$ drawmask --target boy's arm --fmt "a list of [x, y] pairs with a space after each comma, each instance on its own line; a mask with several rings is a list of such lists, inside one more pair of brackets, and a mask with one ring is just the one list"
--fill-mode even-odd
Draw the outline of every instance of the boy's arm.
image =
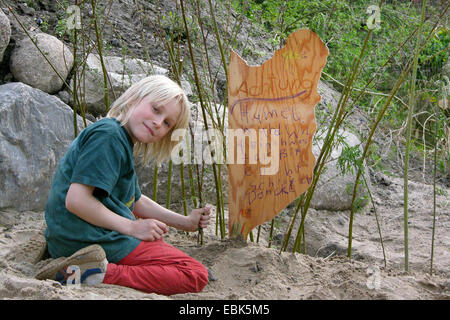
[[80, 218], [94, 225], [107, 229], [116, 231], [120, 233], [132, 236], [145, 241], [152, 241], [160, 238], [167, 230], [167, 226], [162, 222], [154, 220], [144, 220], [134, 221], [121, 216], [108, 209], [97, 199], [93, 195], [94, 187], [73, 182], [70, 186], [66, 196], [66, 208], [71, 212]]
[[188, 217], [174, 212], [163, 207], [151, 199], [142, 194], [138, 201], [135, 203], [133, 212], [135, 216], [147, 219], [155, 219], [175, 228], [186, 231], [196, 231], [200, 227], [206, 227], [209, 223], [209, 218], [210, 208], [194, 209]]

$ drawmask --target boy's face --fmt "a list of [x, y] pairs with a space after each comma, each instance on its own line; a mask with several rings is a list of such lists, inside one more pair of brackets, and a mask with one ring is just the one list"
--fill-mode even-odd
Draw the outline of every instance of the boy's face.
[[162, 139], [175, 125], [181, 112], [179, 103], [174, 99], [165, 104], [158, 104], [150, 101], [149, 97], [145, 97], [134, 109], [132, 112], [129, 120], [125, 127], [130, 135], [134, 143], [138, 141], [142, 143], [149, 143], [156, 142]]

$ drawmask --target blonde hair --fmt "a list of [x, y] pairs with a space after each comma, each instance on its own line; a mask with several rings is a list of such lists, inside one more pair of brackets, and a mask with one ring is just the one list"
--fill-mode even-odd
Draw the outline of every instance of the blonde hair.
[[146, 165], [152, 160], [156, 161], [158, 164], [165, 160], [169, 159], [172, 151], [180, 141], [171, 141], [172, 132], [177, 129], [186, 129], [189, 123], [190, 113], [189, 102], [185, 93], [181, 87], [174, 81], [163, 75], [153, 75], [145, 78], [134, 84], [123, 93], [112, 105], [106, 117], [118, 119], [122, 126], [128, 123], [130, 117], [135, 107], [139, 104], [141, 100], [147, 97], [152, 101], [159, 104], [164, 104], [174, 99], [177, 101], [180, 107], [180, 115], [175, 124], [167, 134], [160, 140], [156, 142], [147, 144], [136, 141], [134, 148], [134, 156]]

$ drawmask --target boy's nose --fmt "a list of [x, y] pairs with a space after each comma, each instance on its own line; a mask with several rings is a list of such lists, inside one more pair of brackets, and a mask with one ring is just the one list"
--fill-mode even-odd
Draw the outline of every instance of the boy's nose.
[[153, 119], [153, 124], [158, 127], [162, 124], [162, 118], [157, 118]]

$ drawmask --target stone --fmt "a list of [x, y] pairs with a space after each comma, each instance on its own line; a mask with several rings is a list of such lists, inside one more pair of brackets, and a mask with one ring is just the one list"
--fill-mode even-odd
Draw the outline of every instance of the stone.
[[[69, 73], [72, 68], [74, 59], [72, 54], [68, 47], [61, 41], [55, 37], [44, 33], [39, 33], [33, 36], [33, 40], [27, 37], [18, 42], [12, 52], [10, 62], [10, 69], [16, 81], [24, 83], [48, 93], [56, 93], [61, 89]], [[34, 41], [47, 58], [52, 64], [58, 73], [58, 75], [32, 42]]]
[[[157, 65], [153, 62], [148, 62], [141, 59], [133, 58], [124, 58], [116, 56], [105, 56], [103, 59], [106, 70], [108, 74], [108, 91], [110, 104], [124, 92], [128, 88], [133, 84], [139, 81], [148, 75], [157, 74], [169, 75], [169, 71]], [[104, 80], [102, 67], [99, 55], [95, 54], [90, 54], [86, 60], [86, 69], [84, 81], [85, 85], [85, 89], [84, 93], [86, 104], [86, 111], [97, 117], [106, 115], [106, 109], [104, 97], [103, 86]], [[182, 78], [181, 85], [187, 95], [192, 95], [192, 89], [188, 81]], [[73, 106], [73, 100], [71, 95], [68, 103]], [[73, 86], [73, 79], [70, 83], [71, 89]]]
[[[0, 86], [0, 209], [12, 208], [19, 211], [32, 210], [39, 211], [44, 210], [54, 173], [60, 160], [67, 150], [74, 138], [73, 117], [73, 110], [56, 97], [22, 83], [13, 82]], [[77, 116], [78, 133], [82, 130], [83, 126], [82, 118]]]
[[[338, 159], [343, 150], [342, 145], [340, 145], [332, 151], [326, 166], [326, 170], [322, 172], [313, 196], [311, 200], [311, 207], [320, 210], [328, 210], [332, 211], [351, 210], [351, 205], [353, 187], [357, 173], [355, 168], [353, 171], [342, 174], [338, 166]], [[363, 180], [363, 176], [360, 176], [359, 185], [357, 196], [357, 206], [364, 207], [368, 202], [368, 193]], [[339, 133], [343, 138], [345, 142], [350, 147], [361, 145], [361, 143], [357, 136], [350, 132], [346, 131], [340, 131]], [[317, 144], [313, 146], [313, 153], [317, 159], [320, 153], [322, 141]], [[365, 175], [366, 181], [370, 184], [367, 167], [365, 167]]]
[[4, 61], [3, 60], [4, 53], [10, 41], [11, 35], [11, 29], [10, 22], [8, 18], [3, 11], [3, 10], [0, 9], [0, 62]]
[[[130, 86], [136, 82], [151, 74], [161, 74], [168, 75], [168, 70], [164, 69], [140, 59], [133, 59], [114, 56], [105, 56], [103, 60], [109, 79], [108, 89], [110, 105], [117, 98]], [[97, 117], [106, 115], [106, 109], [104, 97], [103, 86], [104, 78], [100, 58], [98, 54], [90, 54], [86, 60], [86, 66], [85, 77], [83, 81], [85, 85], [83, 94], [85, 98], [87, 112]], [[73, 105], [73, 99], [70, 95], [68, 104]], [[73, 86], [73, 78], [70, 83], [71, 89]]]

